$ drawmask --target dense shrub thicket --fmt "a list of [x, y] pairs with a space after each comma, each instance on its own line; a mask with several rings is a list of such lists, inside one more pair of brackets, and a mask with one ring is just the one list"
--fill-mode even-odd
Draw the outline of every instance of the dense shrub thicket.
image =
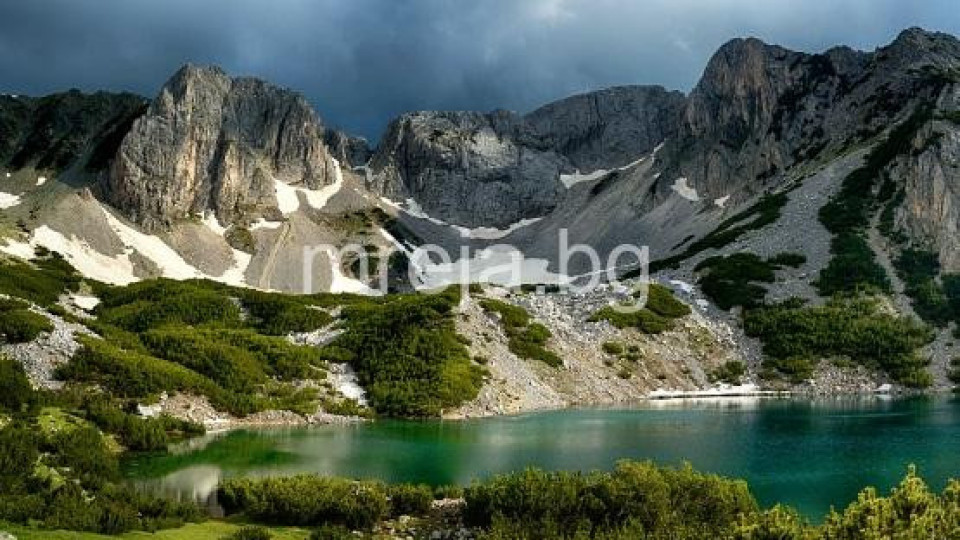
[[481, 307], [488, 313], [496, 313], [499, 317], [500, 323], [508, 338], [508, 349], [520, 358], [542, 361], [552, 367], [562, 367], [562, 360], [554, 353], [546, 348], [546, 344], [552, 336], [551, 332], [543, 325], [532, 321], [528, 312], [523, 308], [500, 300], [485, 298], [480, 300]]
[[117, 456], [99, 430], [91, 424], [75, 417], [54, 429], [44, 429], [38, 417], [40, 406], [60, 405], [57, 394], [41, 394], [33, 390], [19, 364], [9, 360], [0, 360], [0, 411], [11, 416], [0, 428], [0, 522], [31, 523], [45, 528], [74, 530], [116, 534], [131, 530], [150, 530], [180, 526], [186, 521], [197, 521], [204, 518], [197, 506], [152, 497], [137, 493], [119, 484]]
[[611, 472], [578, 473], [529, 470], [476, 483], [466, 490], [465, 520], [472, 525], [510, 531], [514, 538], [549, 538], [590, 537], [618, 530], [628, 525], [645, 533], [643, 537], [666, 538], [677, 532], [698, 533], [697, 538], [718, 538], [744, 515], [756, 512], [757, 505], [744, 482], [696, 472], [688, 467], [678, 469], [660, 468], [650, 463], [622, 462]]
[[432, 417], [477, 396], [486, 371], [471, 361], [469, 353], [456, 332], [453, 316], [455, 307], [459, 302], [459, 289], [452, 287], [439, 294], [405, 294], [358, 301], [344, 307], [342, 313], [344, 333], [326, 348], [325, 354], [350, 363], [357, 372], [358, 380], [367, 392], [369, 402], [378, 413], [391, 416]]
[[38, 337], [42, 332], [49, 332], [53, 330], [53, 325], [47, 317], [29, 310], [24, 304], [13, 301], [0, 299], [0, 343], [23, 343], [31, 341]]
[[38, 257], [29, 263], [7, 261], [3, 263], [3, 270], [0, 274], [0, 294], [25, 299], [42, 306], [49, 306], [55, 304], [59, 297], [66, 292], [77, 291], [81, 282], [81, 278], [72, 267], [58, 254], [48, 252], [42, 249], [38, 249]]
[[892, 315], [879, 309], [876, 300], [867, 297], [853, 298], [836, 297], [823, 306], [807, 307], [798, 302], [789, 302], [748, 311], [743, 319], [746, 334], [761, 339], [765, 356], [765, 365], [788, 375], [800, 376], [809, 369], [811, 362], [824, 357], [844, 357], [871, 368], [884, 370], [903, 384], [921, 387], [929, 385], [931, 376], [924, 369], [928, 362], [918, 355], [918, 350], [933, 338], [929, 328], [910, 319]]
[[735, 306], [753, 308], [763, 304], [767, 290], [760, 283], [773, 283], [776, 278], [775, 272], [776, 266], [753, 253], [743, 252], [724, 257], [717, 256], [704, 259], [694, 269], [701, 274], [698, 282], [704, 294], [722, 309], [728, 310]]

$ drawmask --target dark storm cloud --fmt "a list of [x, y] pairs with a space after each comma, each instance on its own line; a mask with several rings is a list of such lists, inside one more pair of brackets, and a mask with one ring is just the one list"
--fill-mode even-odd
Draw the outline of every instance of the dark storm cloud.
[[68, 88], [129, 90], [153, 97], [166, 78], [184, 62], [219, 64], [231, 73], [255, 75], [301, 91], [312, 101], [326, 122], [375, 139], [391, 116], [411, 109], [510, 109], [524, 111], [548, 101], [574, 93], [617, 84], [658, 84], [687, 91], [694, 84], [711, 52], [730, 37], [752, 35], [796, 49], [818, 51], [838, 42], [869, 50], [892, 39], [901, 28], [917, 25], [960, 34], [960, 17], [954, 1], [836, 0], [787, 1], [687, 0], [276, 0], [257, 2], [250, 0], [1, 0], [0, 5], [0, 90], [13, 93], [43, 94]]

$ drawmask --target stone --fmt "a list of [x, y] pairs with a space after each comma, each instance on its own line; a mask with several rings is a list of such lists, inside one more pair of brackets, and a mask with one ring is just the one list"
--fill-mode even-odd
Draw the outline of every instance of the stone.
[[315, 189], [335, 182], [335, 167], [323, 143], [323, 128], [318, 117], [301, 95], [252, 78], [231, 78], [219, 68], [188, 65], [180, 69], [165, 85], [144, 116], [137, 119], [123, 141], [103, 188], [106, 199], [133, 221], [148, 230], [165, 229], [177, 221], [213, 211], [224, 227], [241, 218], [258, 218], [277, 206], [275, 181]]

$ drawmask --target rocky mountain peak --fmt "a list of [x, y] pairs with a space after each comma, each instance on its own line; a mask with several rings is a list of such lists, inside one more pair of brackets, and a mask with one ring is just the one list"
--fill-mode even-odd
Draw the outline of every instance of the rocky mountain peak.
[[166, 227], [178, 220], [213, 210], [222, 223], [230, 223], [240, 217], [276, 213], [275, 181], [316, 188], [334, 181], [334, 166], [323, 143], [324, 130], [316, 114], [303, 97], [296, 93], [253, 78], [232, 78], [218, 67], [185, 65], [166, 83], [143, 117], [135, 122], [121, 145], [103, 189], [107, 199], [134, 221], [149, 229]]
[[876, 54], [876, 62], [888, 65], [888, 69], [921, 68], [925, 66], [949, 70], [960, 67], [960, 43], [955, 36], [943, 33], [930, 31], [914, 27], [902, 31], [891, 44], [878, 50]]

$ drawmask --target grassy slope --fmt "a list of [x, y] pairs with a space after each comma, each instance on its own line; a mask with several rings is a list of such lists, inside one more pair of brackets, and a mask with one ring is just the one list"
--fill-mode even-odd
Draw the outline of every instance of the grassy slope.
[[[65, 531], [53, 531], [31, 528], [18, 525], [6, 525], [0, 524], [0, 531], [6, 531], [16, 536], [18, 540], [125, 540], [144, 539], [167, 540], [217, 540], [238, 530], [242, 525], [235, 524], [219, 520], [212, 520], [203, 523], [195, 524], [189, 524], [180, 528], [163, 530], [155, 533], [137, 532], [131, 532], [116, 536], [104, 535], [92, 533]], [[281, 527], [271, 527], [270, 531], [274, 540], [303, 540], [308, 537], [309, 531], [301, 528]]]

